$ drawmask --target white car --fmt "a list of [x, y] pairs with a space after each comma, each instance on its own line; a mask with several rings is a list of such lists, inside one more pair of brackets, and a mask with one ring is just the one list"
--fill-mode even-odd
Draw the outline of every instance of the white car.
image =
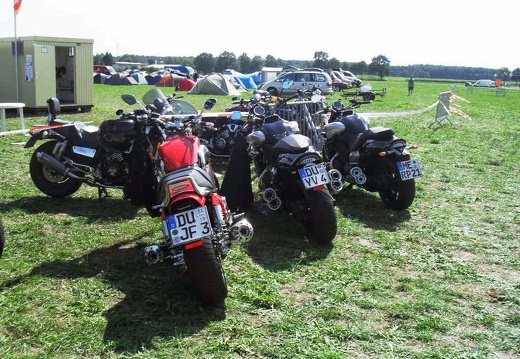
[[477, 87], [496, 87], [496, 85], [495, 81], [491, 80], [490, 80], [484, 79], [486, 80], [479, 80], [475, 82], [472, 86]]

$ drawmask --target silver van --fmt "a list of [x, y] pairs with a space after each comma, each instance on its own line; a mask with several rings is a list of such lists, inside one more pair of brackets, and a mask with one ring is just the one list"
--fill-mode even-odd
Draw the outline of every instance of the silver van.
[[475, 87], [496, 87], [495, 81], [486, 79], [484, 80], [480, 80], [476, 81], [473, 85]]
[[[308, 70], [297, 70], [299, 71], [285, 72], [280, 74], [275, 79], [260, 85], [259, 89], [267, 91], [275, 96], [286, 95], [293, 95], [299, 90], [304, 90], [311, 89], [315, 86], [320, 89], [323, 95], [328, 95], [333, 93], [332, 80], [328, 74], [322, 71]], [[285, 80], [293, 83], [288, 89], [281, 87]]]

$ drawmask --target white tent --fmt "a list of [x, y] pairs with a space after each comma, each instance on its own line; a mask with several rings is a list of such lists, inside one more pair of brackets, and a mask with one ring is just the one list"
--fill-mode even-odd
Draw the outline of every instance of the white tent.
[[207, 76], [198, 80], [195, 85], [189, 92], [193, 94], [206, 94], [223, 95], [240, 96], [241, 92], [224, 76], [221, 74], [214, 73]]

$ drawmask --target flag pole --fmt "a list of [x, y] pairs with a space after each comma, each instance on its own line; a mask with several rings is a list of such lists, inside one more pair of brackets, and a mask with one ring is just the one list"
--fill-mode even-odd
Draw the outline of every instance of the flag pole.
[[16, 23], [17, 13], [16, 15], [16, 10], [14, 10], [14, 49], [15, 61], [14, 59], [15, 65], [15, 73], [16, 93], [16, 102], [19, 102], [19, 87], [18, 68], [18, 47], [17, 34], [16, 27], [17, 29]]

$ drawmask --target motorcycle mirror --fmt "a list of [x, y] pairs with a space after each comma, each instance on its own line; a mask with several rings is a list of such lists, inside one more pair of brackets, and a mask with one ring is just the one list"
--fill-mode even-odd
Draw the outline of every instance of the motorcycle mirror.
[[210, 110], [214, 107], [217, 102], [217, 100], [213, 98], [212, 99], [208, 99], [205, 101], [204, 108], [206, 110]]
[[342, 108], [342, 102], [340, 101], [334, 101], [333, 106], [334, 109], [338, 110]]
[[241, 119], [242, 115], [240, 111], [235, 111], [231, 114], [230, 118], [233, 120], [237, 120]]
[[135, 96], [130, 94], [125, 94], [121, 95], [121, 97], [124, 102], [129, 105], [135, 105], [137, 102], [137, 100]]
[[122, 109], [118, 109], [116, 112], [117, 117], [118, 116], [121, 116], [124, 112]]

